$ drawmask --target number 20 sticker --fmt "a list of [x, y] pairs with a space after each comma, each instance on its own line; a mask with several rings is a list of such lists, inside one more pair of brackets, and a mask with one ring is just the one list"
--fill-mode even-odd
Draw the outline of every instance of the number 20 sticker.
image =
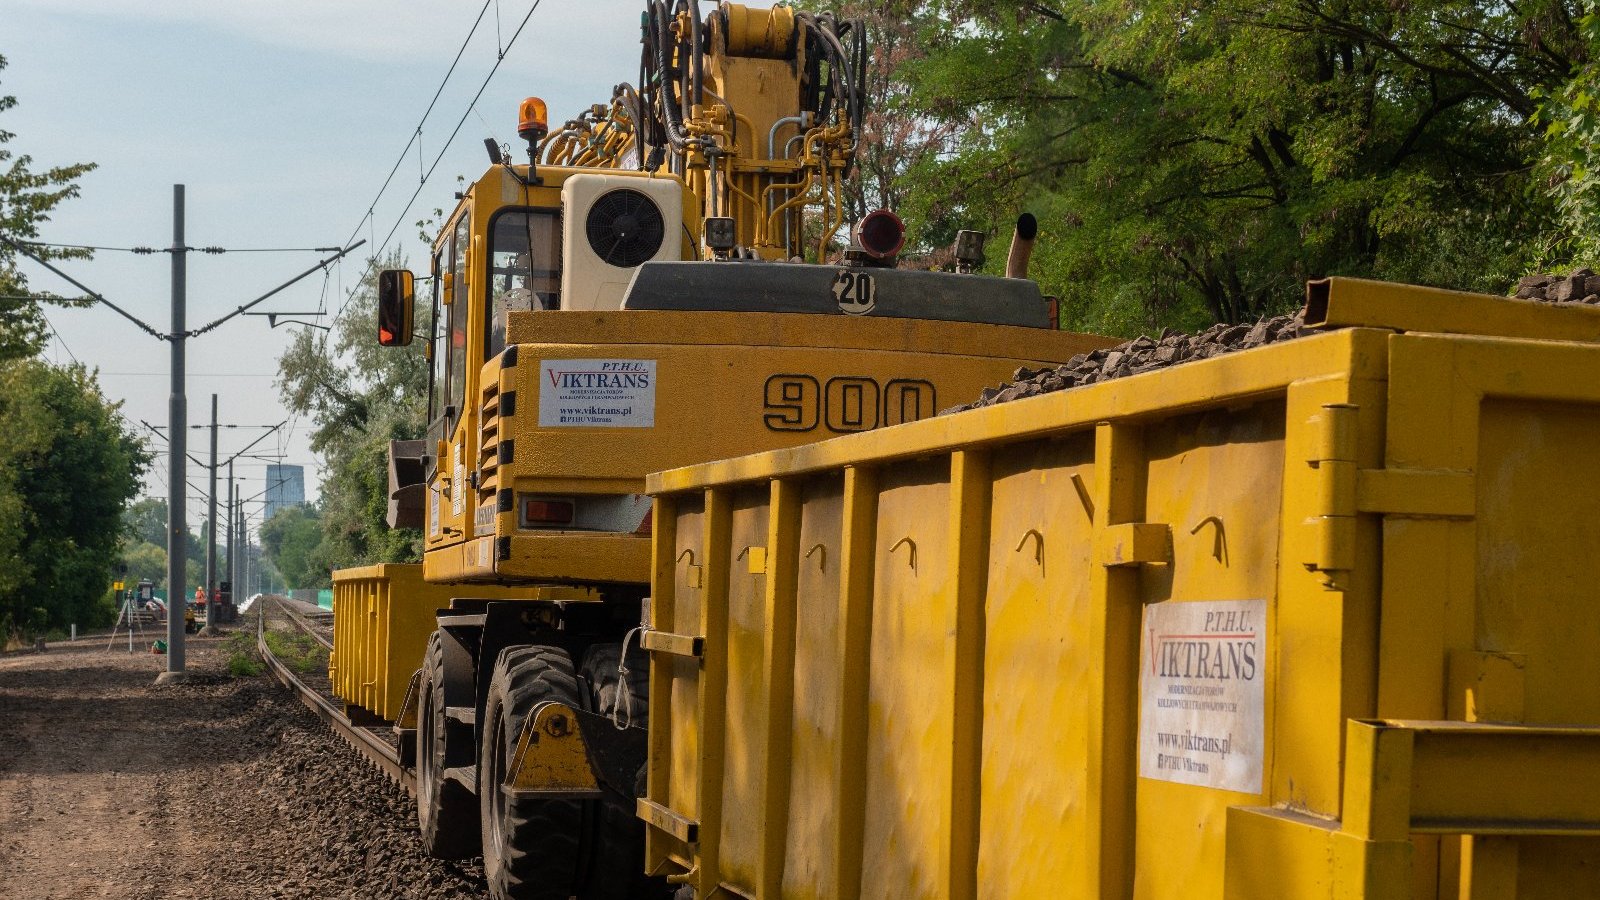
[[870, 313], [875, 307], [875, 285], [873, 277], [867, 273], [848, 270], [839, 270], [833, 282], [832, 293], [842, 312], [848, 315], [864, 315]]

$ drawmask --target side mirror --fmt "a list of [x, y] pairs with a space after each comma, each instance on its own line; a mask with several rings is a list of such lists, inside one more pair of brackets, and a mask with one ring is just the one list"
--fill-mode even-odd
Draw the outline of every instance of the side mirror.
[[382, 346], [404, 346], [410, 344], [413, 336], [414, 302], [414, 276], [409, 270], [384, 270], [379, 273], [378, 286], [378, 343]]

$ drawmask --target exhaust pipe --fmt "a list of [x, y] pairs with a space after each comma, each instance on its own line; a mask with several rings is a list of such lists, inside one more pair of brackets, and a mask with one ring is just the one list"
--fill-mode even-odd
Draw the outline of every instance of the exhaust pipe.
[[1025, 212], [1017, 219], [1015, 234], [1010, 249], [1005, 271], [1006, 278], [1026, 279], [1030, 259], [1037, 235], [1038, 225], [1035, 216]]

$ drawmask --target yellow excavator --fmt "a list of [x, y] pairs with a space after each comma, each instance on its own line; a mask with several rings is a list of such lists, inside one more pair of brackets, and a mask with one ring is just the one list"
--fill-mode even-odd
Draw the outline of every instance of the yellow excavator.
[[[653, 569], [676, 562], [652, 558], [647, 473], [931, 417], [1023, 367], [1056, 363], [1109, 341], [1058, 331], [1053, 309], [1025, 274], [1032, 218], [1016, 237], [1007, 278], [972, 274], [982, 250], [976, 234], [957, 242], [961, 273], [900, 268], [904, 226], [886, 209], [847, 224], [843, 195], [861, 137], [866, 36], [859, 23], [792, 9], [652, 0], [643, 17], [640, 83], [617, 86], [611, 99], [552, 129], [542, 100], [522, 103], [518, 132], [526, 151], [486, 142], [490, 165], [463, 190], [432, 250], [430, 421], [427, 439], [391, 447], [391, 524], [424, 530], [422, 572], [392, 566], [336, 572], [335, 691], [366, 715], [394, 725], [416, 776], [418, 823], [427, 852], [443, 858], [481, 855], [494, 897], [665, 897], [673, 887], [645, 870], [638, 798], [643, 792], [649, 666], [702, 666], [695, 641], [651, 631], [648, 593]], [[412, 340], [417, 303], [412, 272], [381, 273], [378, 342], [400, 346]], [[402, 699], [373, 693], [373, 671], [412, 673]], [[748, 534], [740, 566], [763, 572], [765, 535]], [[710, 546], [729, 521], [709, 511], [699, 522]], [[366, 598], [390, 596], [382, 624]], [[717, 696], [682, 696], [673, 704], [717, 704]]]

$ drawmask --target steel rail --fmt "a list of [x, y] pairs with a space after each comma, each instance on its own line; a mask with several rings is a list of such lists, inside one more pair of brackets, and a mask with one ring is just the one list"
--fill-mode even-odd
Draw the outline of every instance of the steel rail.
[[[400, 763], [397, 750], [382, 739], [355, 725], [327, 698], [304, 683], [268, 649], [265, 637], [265, 606], [258, 615], [257, 647], [262, 659], [277, 680], [296, 693], [300, 700], [364, 757], [377, 766], [413, 796], [416, 792], [414, 772]], [[279, 609], [295, 617], [281, 602], [274, 600]]]
[[286, 614], [305, 632], [327, 650], [332, 651], [334, 646], [331, 641], [320, 634], [317, 626], [311, 623], [309, 619], [283, 602], [279, 599], [273, 598], [273, 602], [277, 603], [280, 610]]

